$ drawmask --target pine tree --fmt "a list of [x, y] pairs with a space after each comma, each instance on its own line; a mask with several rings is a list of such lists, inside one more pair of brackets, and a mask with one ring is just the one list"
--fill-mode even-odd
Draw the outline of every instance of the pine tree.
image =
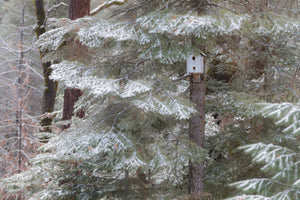
[[[214, 86], [211, 90], [219, 92], [221, 87], [230, 93], [234, 95], [238, 101], [235, 103], [238, 105], [241, 100], [249, 105], [259, 101], [259, 99], [272, 102], [280, 102], [284, 101], [299, 102], [299, 94], [296, 88], [299, 66], [299, 60], [296, 55], [299, 55], [299, 45], [297, 45], [297, 28], [289, 34], [294, 36], [284, 36], [294, 25], [298, 26], [295, 18], [288, 17], [288, 9], [284, 8], [284, 3], [279, 1], [268, 1], [268, 6], [261, 7], [258, 1], [248, 1], [246, 2], [240, 2], [243, 6], [236, 5], [235, 11], [249, 14], [253, 20], [252, 24], [247, 24], [247, 31], [243, 33], [243, 37], [237, 37], [227, 40], [216, 52], [214, 71], [211, 71], [215, 79], [224, 78], [220, 81], [228, 83], [228, 85]], [[266, 171], [258, 171], [261, 167], [262, 163], [250, 162], [248, 154], [243, 154], [239, 151], [234, 150], [235, 148], [246, 144], [261, 143], [267, 144], [272, 143], [276, 144], [273, 139], [278, 137], [280, 130], [269, 118], [263, 118], [255, 114], [248, 116], [247, 113], [241, 113], [241, 107], [238, 112], [234, 109], [229, 109], [224, 107], [219, 110], [215, 109], [221, 115], [227, 110], [233, 115], [233, 119], [241, 119], [229, 121], [227, 116], [220, 116], [222, 127], [224, 122], [226, 129], [222, 135], [222, 139], [217, 138], [211, 141], [216, 143], [216, 147], [229, 161], [225, 159], [218, 160], [210, 170], [208, 178], [212, 187], [216, 182], [221, 180], [220, 188], [229, 191], [222, 196], [223, 198], [232, 196], [237, 193], [233, 188], [229, 189], [222, 185], [247, 179], [255, 179], [259, 177], [270, 177], [271, 175]], [[251, 199], [270, 199], [267, 197], [257, 196], [253, 195]], [[278, 32], [278, 27], [282, 27], [285, 32]], [[247, 199], [243, 195], [235, 199]], [[221, 85], [215, 80], [210, 80], [216, 84]], [[249, 194], [258, 194], [249, 190]], [[229, 104], [234, 108], [237, 105]], [[209, 175], [217, 177], [212, 179]], [[248, 11], [244, 9], [246, 4]], [[227, 80], [223, 77], [229, 77]]]
[[[65, 83], [67, 87], [75, 87], [84, 91], [76, 106], [77, 110], [83, 109], [87, 112], [84, 119], [72, 118], [72, 127], [53, 138], [41, 148], [42, 153], [32, 160], [33, 166], [31, 170], [1, 181], [13, 192], [21, 190], [33, 199], [67, 199], [74, 196], [78, 199], [117, 198], [140, 199], [153, 198], [170, 199], [176, 197], [181, 188], [185, 189], [189, 160], [202, 161], [207, 156], [204, 150], [192, 144], [187, 135], [187, 120], [195, 110], [187, 98], [188, 82], [181, 77], [185, 71], [185, 63], [187, 55], [201, 53], [199, 46], [193, 45], [200, 43], [206, 46], [207, 55], [218, 47], [216, 38], [221, 39], [240, 36], [246, 33], [256, 36], [260, 34], [271, 34], [274, 40], [299, 31], [299, 22], [280, 16], [275, 16], [277, 27], [269, 26], [267, 18], [259, 18], [261, 24], [252, 27], [253, 18], [246, 14], [236, 14], [217, 8], [213, 4], [203, 7], [199, 1], [171, 1], [130, 1], [105, 13], [107, 19], [103, 16], [86, 17], [72, 21], [67, 19], [54, 19], [51, 24], [53, 28], [40, 37], [38, 44], [41, 49], [48, 52], [43, 61], [64, 60], [60, 63], [53, 65], [52, 79]], [[78, 41], [89, 48], [81, 51], [77, 47]], [[215, 8], [216, 14], [209, 12]], [[196, 39], [196, 43], [192, 43], [192, 38]], [[240, 40], [241, 45], [244, 41]]]
[[276, 125], [286, 127], [280, 131], [283, 131], [274, 137], [271, 143], [258, 143], [242, 146], [239, 148], [247, 154], [251, 154], [253, 162], [260, 163], [264, 166], [260, 169], [270, 176], [263, 178], [255, 178], [247, 180], [243, 180], [230, 185], [240, 188], [243, 192], [256, 195], [243, 195], [234, 197], [229, 199], [259, 199], [266, 200], [264, 199], [272, 200], [294, 199], [296, 200], [300, 198], [300, 190], [299, 186], [300, 180], [300, 174], [299, 169], [300, 161], [298, 143], [298, 136], [300, 132], [299, 119], [300, 108], [298, 104], [284, 103], [270, 103], [266, 104], [261, 104], [263, 108], [261, 111], [265, 117], [271, 117], [277, 120]]

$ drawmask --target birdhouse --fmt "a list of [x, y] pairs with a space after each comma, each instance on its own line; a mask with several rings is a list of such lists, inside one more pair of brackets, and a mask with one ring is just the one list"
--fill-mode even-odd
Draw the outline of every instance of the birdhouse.
[[203, 73], [204, 71], [204, 54], [200, 55], [197, 55], [199, 56], [193, 55], [189, 55], [187, 58], [187, 73]]

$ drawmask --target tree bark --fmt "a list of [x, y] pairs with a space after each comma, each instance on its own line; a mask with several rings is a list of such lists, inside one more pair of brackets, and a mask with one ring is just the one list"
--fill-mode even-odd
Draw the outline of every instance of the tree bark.
[[69, 3], [69, 17], [72, 21], [73, 20], [84, 17], [85, 16], [89, 15], [90, 9], [90, 0], [70, 0]]
[[[189, 126], [189, 136], [191, 141], [198, 146], [203, 147], [204, 145], [205, 118], [205, 73], [201, 74], [192, 74], [190, 84], [190, 100], [195, 103], [197, 112], [192, 115], [190, 119]], [[199, 162], [197, 161], [195, 162], [189, 161], [189, 193], [192, 194], [193, 199], [203, 199], [200, 195], [204, 193], [204, 161]]]
[[[51, 62], [45, 62], [47, 63], [42, 62], [42, 66], [44, 79], [44, 86], [45, 88], [43, 93], [42, 104], [42, 114], [50, 113], [54, 111], [55, 100], [56, 96], [57, 88], [58, 84], [57, 81], [52, 80], [48, 77], [51, 75], [52, 71], [51, 66]], [[37, 39], [46, 31], [45, 26], [45, 14], [43, 0], [34, 0], [34, 4], [36, 13], [37, 26], [35, 30], [36, 35]], [[53, 118], [47, 115], [42, 118], [40, 124], [43, 128], [43, 130], [41, 131], [51, 132], [51, 128], [50, 128]], [[41, 61], [47, 52], [43, 52], [39, 48], [39, 52]]]
[[[74, 104], [83, 93], [80, 89], [72, 88], [66, 88], [64, 92], [64, 99], [63, 116], [63, 120], [67, 120], [71, 119], [73, 114], [74, 108]], [[90, 0], [70, 0], [69, 5], [69, 18], [72, 20], [83, 17], [87, 15], [89, 15], [90, 9]], [[77, 117], [82, 118], [85, 114], [83, 110], [82, 110], [77, 113]], [[63, 129], [69, 128], [70, 124], [63, 126]], [[80, 48], [80, 44], [78, 44], [79, 46]]]
[[[72, 88], [66, 88], [64, 91], [64, 97], [63, 114], [63, 120], [68, 120], [72, 118], [74, 109], [74, 105], [75, 103], [83, 93], [80, 89]], [[76, 113], [77, 117], [82, 118], [83, 118], [85, 114], [83, 110], [80, 111]], [[63, 129], [66, 129], [70, 127], [70, 124], [68, 124], [63, 126]]]
[[22, 93], [22, 74], [24, 62], [23, 42], [24, 32], [23, 26], [24, 27], [25, 4], [24, 3], [22, 10], [21, 20], [20, 29], [20, 37], [18, 45], [19, 52], [19, 61], [18, 70], [17, 89], [17, 101], [16, 120], [17, 129], [18, 141], [18, 173], [21, 173], [22, 169], [22, 139], [23, 135], [22, 130], [23, 127], [22, 122], [23, 112], [23, 107], [22, 98], [23, 100]]

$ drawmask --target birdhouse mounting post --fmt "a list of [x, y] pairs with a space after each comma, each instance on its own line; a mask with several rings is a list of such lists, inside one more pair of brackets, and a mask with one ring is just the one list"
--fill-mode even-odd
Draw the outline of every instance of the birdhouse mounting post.
[[[190, 99], [195, 105], [196, 112], [191, 115], [189, 122], [189, 137], [192, 143], [197, 145], [202, 148], [204, 147], [205, 123], [205, 78], [205, 57], [202, 55], [197, 56], [195, 55], [189, 55], [187, 61], [187, 73], [191, 73], [190, 80]], [[189, 193], [199, 195], [204, 192], [204, 161], [193, 161], [193, 163], [190, 159], [189, 164]]]

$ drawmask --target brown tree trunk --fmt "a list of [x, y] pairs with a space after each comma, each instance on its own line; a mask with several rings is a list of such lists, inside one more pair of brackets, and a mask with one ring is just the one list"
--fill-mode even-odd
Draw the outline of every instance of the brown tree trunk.
[[[57, 81], [52, 80], [48, 77], [50, 76], [52, 71], [51, 66], [51, 62], [42, 63], [42, 65], [44, 80], [44, 87], [45, 87], [43, 95], [42, 104], [42, 114], [49, 113], [53, 112], [54, 110], [55, 99], [58, 85]], [[38, 39], [44, 32], [45, 34], [45, 13], [44, 9], [43, 0], [34, 0], [35, 12], [36, 10], [37, 27], [35, 28], [35, 32]], [[50, 126], [52, 122], [52, 117], [46, 115], [46, 116], [41, 119], [40, 125], [44, 128], [43, 131], [47, 131], [51, 132], [51, 130]], [[42, 60], [46, 53], [47, 52], [42, 52], [39, 48], [39, 52], [41, 60]]]
[[84, 17], [85, 16], [89, 15], [90, 9], [90, 0], [70, 0], [69, 3], [69, 17], [72, 21], [73, 20]]
[[[66, 88], [64, 92], [64, 99], [63, 116], [63, 120], [68, 120], [72, 117], [74, 109], [74, 104], [83, 93], [80, 89], [72, 88]], [[70, 0], [69, 5], [69, 18], [72, 20], [83, 17], [87, 15], [89, 15], [90, 9], [90, 0]], [[84, 117], [84, 111], [79, 111], [76, 116], [81, 118]], [[69, 128], [70, 124], [63, 126], [63, 129]]]
[[[68, 120], [72, 118], [73, 113], [74, 109], [74, 105], [75, 103], [83, 93], [80, 89], [72, 88], [66, 88], [64, 91], [64, 97], [63, 114], [63, 120]], [[76, 117], [83, 118], [84, 116], [84, 111], [79, 111], [76, 115], [78, 116]], [[63, 126], [63, 129], [65, 129], [70, 127], [70, 124]]]
[[[203, 147], [204, 145], [205, 118], [205, 73], [201, 74], [192, 74], [190, 84], [190, 100], [195, 103], [197, 112], [191, 116], [189, 124], [189, 136], [191, 141], [198, 146]], [[190, 161], [189, 164], [189, 192], [193, 200], [203, 199], [202, 195], [204, 192], [204, 161], [198, 162], [199, 161], [194, 162]]]

